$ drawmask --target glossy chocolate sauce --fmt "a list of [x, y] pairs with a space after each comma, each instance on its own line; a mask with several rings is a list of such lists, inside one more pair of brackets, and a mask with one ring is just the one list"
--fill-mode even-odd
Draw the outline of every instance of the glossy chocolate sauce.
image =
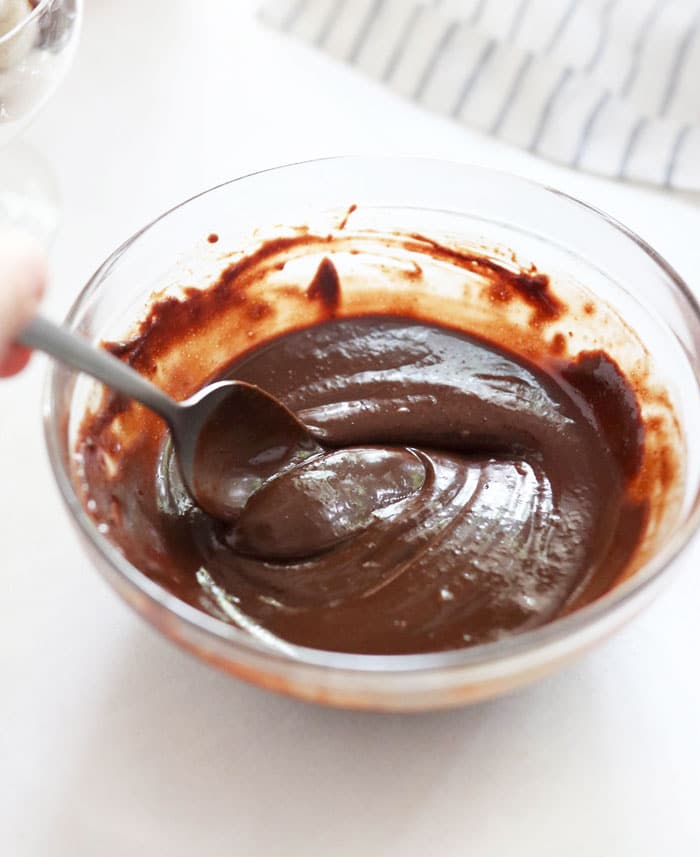
[[[343, 284], [331, 259], [323, 257], [312, 280], [303, 285], [304, 297], [322, 308], [318, 319], [250, 346], [215, 375], [255, 383], [282, 401], [312, 431], [321, 444], [293, 466], [261, 482], [232, 521], [215, 520], [198, 509], [183, 487], [163, 426], [136, 410], [121, 428], [141, 435], [129, 445], [117, 439], [115, 426], [127, 405], [109, 397], [83, 425], [78, 442], [81, 475], [94, 517], [109, 527], [112, 538], [134, 564], [185, 601], [254, 633], [309, 647], [355, 653], [412, 653], [447, 650], [495, 640], [548, 622], [598, 597], [620, 581], [645, 532], [650, 499], [631, 487], [639, 475], [644, 453], [645, 430], [635, 389], [606, 352], [591, 350], [570, 357], [551, 348], [544, 359], [527, 359], [501, 343], [413, 316], [371, 312], [336, 317]], [[159, 346], [183, 336], [184, 322], [198, 324], [233, 304], [239, 267], [232, 276], [229, 269], [213, 288], [155, 308], [134, 340], [111, 348], [143, 372], [155, 364]], [[514, 296], [531, 307], [533, 324], [556, 317], [562, 307], [541, 274], [516, 275], [488, 262], [490, 299], [497, 302]]]

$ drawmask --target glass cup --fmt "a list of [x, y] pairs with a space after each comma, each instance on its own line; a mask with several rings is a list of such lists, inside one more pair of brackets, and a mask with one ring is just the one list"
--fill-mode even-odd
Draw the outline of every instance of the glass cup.
[[[233, 254], [252, 245], [278, 224], [308, 224], [317, 233], [335, 229], [350, 204], [357, 204], [351, 227], [413, 232], [508, 256], [511, 251], [551, 275], [554, 291], [582, 288], [621, 317], [652, 362], [656, 378], [669, 392], [680, 427], [681, 443], [696, 435], [700, 417], [700, 308], [687, 286], [665, 261], [642, 240], [600, 212], [564, 194], [508, 175], [446, 162], [414, 159], [353, 158], [312, 161], [258, 173], [218, 186], [169, 211], [123, 244], [98, 270], [77, 299], [65, 323], [94, 342], [121, 338], [142, 317], [154, 291], [212, 282]], [[683, 478], [674, 508], [640, 566], [612, 590], [589, 605], [534, 630], [473, 647], [433, 654], [384, 656], [343, 654], [289, 646], [280, 652], [240, 629], [187, 605], [133, 566], [98, 527], [82, 506], [74, 478], [72, 437], [83, 413], [86, 381], [64, 366], [51, 365], [45, 396], [45, 430], [52, 467], [68, 511], [97, 569], [127, 602], [165, 635], [212, 665], [262, 686], [309, 700], [338, 706], [390, 710], [418, 710], [462, 704], [500, 694], [554, 670], [612, 633], [657, 595], [700, 520], [700, 463], [697, 449], [686, 443]], [[609, 346], [603, 326], [580, 335], [582, 346]], [[218, 233], [218, 243], [206, 241], [210, 232]]]
[[0, 226], [23, 227], [45, 242], [50, 240], [58, 224], [59, 201], [55, 179], [51, 170], [38, 153], [18, 137], [23, 129], [53, 94], [68, 70], [76, 49], [81, 18], [82, 0], [0, 0]]

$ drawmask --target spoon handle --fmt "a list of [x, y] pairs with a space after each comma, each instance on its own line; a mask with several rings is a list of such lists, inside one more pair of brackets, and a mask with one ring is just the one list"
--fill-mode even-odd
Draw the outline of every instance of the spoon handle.
[[158, 414], [170, 425], [177, 419], [177, 403], [157, 387], [107, 351], [95, 346], [87, 340], [37, 315], [17, 338], [18, 343], [44, 352], [64, 363], [93, 377], [130, 398], [137, 400]]

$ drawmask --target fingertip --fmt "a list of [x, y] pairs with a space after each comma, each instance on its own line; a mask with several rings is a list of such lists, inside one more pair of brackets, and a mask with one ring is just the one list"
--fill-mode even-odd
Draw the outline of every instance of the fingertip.
[[48, 277], [48, 266], [46, 254], [41, 244], [32, 236], [25, 232], [17, 230], [11, 230], [0, 235], [0, 271], [3, 280], [13, 288], [19, 291], [25, 299], [33, 300], [36, 305], [44, 293]]
[[31, 357], [32, 351], [24, 346], [12, 345], [0, 360], [0, 378], [6, 378], [16, 374], [26, 367]]

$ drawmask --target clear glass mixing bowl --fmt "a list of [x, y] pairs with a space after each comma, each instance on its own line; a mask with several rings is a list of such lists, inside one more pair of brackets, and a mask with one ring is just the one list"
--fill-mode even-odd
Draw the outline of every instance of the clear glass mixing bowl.
[[[690, 441], [700, 420], [700, 308], [687, 286], [662, 258], [634, 234], [592, 208], [558, 192], [514, 177], [467, 166], [430, 160], [353, 158], [313, 161], [257, 173], [211, 189], [164, 214], [117, 249], [91, 279], [71, 309], [66, 325], [94, 341], [119, 338], [142, 314], [154, 290], [209, 281], [226, 265], [226, 254], [241, 250], [277, 224], [311, 224], [316, 232], [336, 228], [342, 213], [354, 202], [361, 224], [443, 237], [447, 234], [469, 246], [508, 249], [552, 275], [554, 285], [577, 282], [610, 306], [632, 327], [653, 359], [655, 371], [673, 398], [683, 440]], [[592, 604], [537, 629], [499, 641], [444, 653], [402, 656], [349, 655], [292, 647], [280, 653], [235, 627], [184, 604], [133, 566], [99, 529], [82, 506], [73, 480], [71, 436], [81, 412], [81, 385], [74, 371], [52, 364], [46, 389], [45, 423], [48, 448], [56, 479], [70, 514], [96, 567], [117, 592], [163, 634], [208, 662], [259, 685], [316, 702], [349, 707], [395, 710], [415, 710], [461, 704], [499, 694], [554, 670], [618, 628], [656, 595], [700, 520], [700, 463], [697, 449], [686, 442], [682, 496], [653, 552], [635, 573]], [[218, 243], [207, 243], [207, 234], [218, 233]]]

